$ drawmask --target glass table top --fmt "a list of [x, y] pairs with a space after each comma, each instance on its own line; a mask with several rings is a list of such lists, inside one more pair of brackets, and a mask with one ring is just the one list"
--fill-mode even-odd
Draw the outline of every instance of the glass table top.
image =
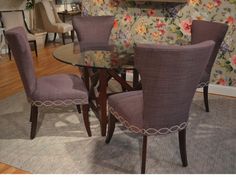
[[81, 44], [74, 42], [76, 43], [72, 43], [62, 46], [58, 47], [53, 53], [53, 56], [58, 60], [62, 62], [76, 66], [85, 67], [97, 68], [116, 69], [134, 69], [134, 57], [133, 53], [117, 52], [117, 46], [113, 45], [109, 45], [109, 46], [101, 44], [92, 45], [88, 44]]

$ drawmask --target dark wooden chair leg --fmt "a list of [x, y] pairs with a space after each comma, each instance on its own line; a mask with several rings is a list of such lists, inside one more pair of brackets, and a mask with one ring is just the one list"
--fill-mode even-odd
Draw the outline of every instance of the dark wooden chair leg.
[[35, 51], [36, 57], [38, 57], [37, 44], [37, 42], [35, 41], [33, 41], [34, 45], [34, 49]]
[[187, 159], [186, 144], [186, 128], [178, 132], [179, 136], [179, 145], [181, 158], [183, 166], [186, 167], [188, 164]]
[[62, 37], [63, 45], [65, 45], [65, 33], [62, 33]]
[[[121, 73], [121, 77], [125, 80], [123, 81], [126, 81], [126, 70], [125, 70]], [[125, 87], [122, 87], [122, 91], [125, 91], [126, 90]]]
[[79, 113], [81, 113], [81, 109], [80, 105], [76, 105], [78, 112]]
[[89, 116], [89, 105], [82, 105], [83, 118], [86, 130], [89, 137], [91, 137], [92, 136], [90, 127]]
[[57, 33], [54, 33], [54, 36], [53, 41], [55, 42], [57, 35]]
[[208, 86], [204, 86], [206, 87], [203, 87], [204, 101], [206, 112], [209, 112], [209, 108], [208, 97]]
[[73, 43], [74, 41], [74, 30], [71, 31], [71, 37]]
[[105, 142], [106, 142], [107, 145], [110, 141], [113, 135], [115, 128], [116, 119], [110, 112], [109, 114], [108, 129], [108, 131]]
[[45, 42], [44, 45], [46, 46], [48, 39], [48, 33], [47, 33], [45, 38]]
[[37, 127], [37, 123], [38, 111], [38, 107], [31, 105], [31, 110], [30, 121], [32, 122], [31, 127], [31, 133], [30, 138], [33, 139], [35, 138]]
[[11, 50], [8, 44], [8, 52], [9, 58], [11, 61]]
[[145, 135], [144, 134], [143, 139], [142, 154], [142, 159], [141, 170], [141, 174], [145, 174], [145, 173], [146, 169], [145, 171], [146, 167], [146, 159], [147, 145], [147, 136]]

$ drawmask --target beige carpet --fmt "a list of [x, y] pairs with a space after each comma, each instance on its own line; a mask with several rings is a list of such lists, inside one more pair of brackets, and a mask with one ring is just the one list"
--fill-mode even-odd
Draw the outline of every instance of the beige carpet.
[[[0, 161], [34, 173], [140, 173], [140, 161], [141, 137], [124, 130], [121, 126], [118, 126], [110, 144], [106, 145], [104, 142], [104, 137], [100, 137], [100, 131], [97, 119], [91, 114], [92, 131], [93, 135], [91, 138], [87, 137], [80, 115], [75, 111], [75, 108], [47, 110], [46, 109], [40, 110], [39, 122], [39, 129], [36, 137], [33, 141], [29, 139], [30, 126], [29, 117], [30, 107], [23, 92], [0, 101]], [[190, 123], [187, 133], [187, 145], [189, 165], [186, 169], [182, 167], [179, 152], [177, 134], [165, 136], [151, 137], [148, 140], [147, 173], [236, 173], [236, 99], [210, 95], [210, 103], [211, 113], [206, 113], [203, 108], [203, 99], [201, 94], [196, 94], [191, 110]]]

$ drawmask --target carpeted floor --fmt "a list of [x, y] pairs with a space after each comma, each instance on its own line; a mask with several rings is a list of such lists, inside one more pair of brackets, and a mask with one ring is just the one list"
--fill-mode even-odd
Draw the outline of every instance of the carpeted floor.
[[[100, 129], [97, 119], [91, 114], [92, 131], [93, 135], [91, 138], [87, 137], [81, 117], [73, 108], [48, 110], [44, 109], [40, 110], [39, 122], [39, 129], [36, 137], [33, 141], [29, 139], [30, 126], [29, 119], [30, 107], [26, 100], [25, 96], [23, 92], [0, 101], [0, 161], [34, 173], [140, 173], [141, 147], [141, 137], [124, 130], [122, 126], [118, 125], [116, 131], [110, 144], [106, 145], [104, 141], [105, 138], [100, 136]], [[210, 95], [210, 103], [211, 113], [206, 113], [203, 108], [203, 99], [201, 94], [196, 94], [192, 106], [190, 116], [190, 122], [187, 133], [187, 145], [189, 166], [184, 169], [181, 165], [178, 143], [177, 134], [163, 136], [149, 137], [148, 142], [147, 169], [147, 173], [236, 173], [236, 99]]]

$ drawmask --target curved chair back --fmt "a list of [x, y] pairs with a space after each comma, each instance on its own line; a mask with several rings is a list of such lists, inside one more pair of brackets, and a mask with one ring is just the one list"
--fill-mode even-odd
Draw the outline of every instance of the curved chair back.
[[2, 11], [0, 12], [1, 16], [1, 20], [4, 28], [6, 29], [4, 30], [7, 30], [20, 26], [24, 28], [27, 33], [29, 29], [28, 28], [26, 25], [25, 18], [23, 10], [15, 10], [13, 11]]
[[102, 44], [107, 45], [109, 44], [109, 40], [112, 28], [113, 28], [114, 21], [114, 17], [112, 16], [74, 16], [72, 20], [72, 23], [77, 35], [78, 39], [78, 41], [81, 43], [94, 44]]
[[135, 65], [141, 76], [141, 79], [143, 91], [143, 105], [144, 109], [143, 114], [143, 119], [145, 128], [151, 127], [159, 130], [165, 127], [170, 127], [178, 129], [177, 125], [181, 125], [186, 126], [188, 119], [190, 106], [198, 83], [200, 79], [201, 75], [205, 68], [212, 52], [214, 45], [214, 41], [209, 41], [198, 44], [187, 46], [165, 46], [143, 45], [138, 45], [135, 49]]
[[30, 98], [36, 86], [36, 79], [35, 72], [33, 64], [32, 56], [30, 48], [25, 31], [23, 27], [17, 27], [6, 31], [6, 38], [12, 51], [19, 72], [25, 89], [27, 97]]
[[210, 78], [210, 75], [211, 71], [221, 45], [223, 41], [228, 29], [228, 25], [227, 24], [212, 22], [205, 21], [199, 20], [194, 20], [192, 24], [191, 32], [192, 30], [191, 42], [192, 44], [196, 44], [201, 42], [209, 40], [213, 40], [215, 42], [215, 46], [210, 59], [205, 70], [209, 75]]
[[42, 1], [37, 3], [37, 7], [39, 8], [40, 14], [42, 19], [41, 20], [43, 24], [44, 30], [46, 30], [48, 32], [55, 32], [55, 28], [57, 28], [56, 23], [63, 23], [60, 19], [57, 13], [54, 5], [53, 2], [51, 2], [47, 0], [42, 0]]

